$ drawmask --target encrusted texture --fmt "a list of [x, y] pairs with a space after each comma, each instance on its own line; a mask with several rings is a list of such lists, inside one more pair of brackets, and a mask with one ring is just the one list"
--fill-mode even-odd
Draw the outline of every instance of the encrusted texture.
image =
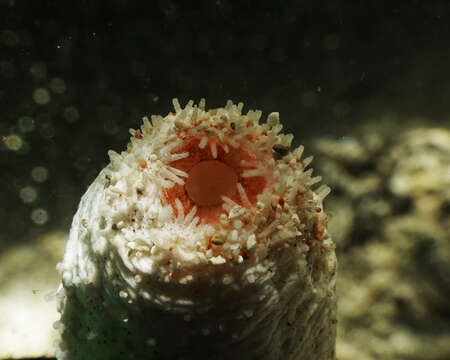
[[[242, 115], [242, 104], [227, 103], [226, 107], [205, 111], [204, 100], [196, 107], [190, 101], [183, 110], [174, 99], [175, 112], [164, 117], [154, 116], [151, 123], [146, 117], [140, 130], [130, 130], [132, 137], [127, 149], [120, 154], [109, 152], [111, 163], [102, 171], [83, 197], [73, 223], [63, 262], [59, 266], [62, 276], [62, 287], [58, 294], [61, 319], [56, 325], [61, 330], [62, 338], [57, 355], [58, 359], [232, 359], [334, 359], [335, 325], [335, 292], [336, 262], [333, 243], [326, 229], [327, 217], [321, 202], [330, 190], [327, 186], [310, 189], [321, 177], [311, 177], [312, 169], [305, 170], [312, 158], [301, 159], [303, 147], [290, 151], [292, 135], [279, 134], [282, 127], [277, 113], [271, 113], [265, 124], [259, 124], [260, 112], [255, 110]], [[199, 206], [187, 193], [185, 187], [191, 168], [203, 161], [219, 161], [236, 173], [237, 184], [234, 192], [222, 197], [219, 205]]]

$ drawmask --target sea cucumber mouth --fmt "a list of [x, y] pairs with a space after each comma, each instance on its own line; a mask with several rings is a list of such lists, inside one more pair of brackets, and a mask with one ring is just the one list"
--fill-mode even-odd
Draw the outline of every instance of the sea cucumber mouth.
[[[151, 122], [145, 116], [140, 130], [130, 129], [131, 138], [126, 150], [120, 154], [110, 151], [111, 164], [102, 176], [107, 212], [103, 217], [110, 219], [112, 232], [127, 240], [127, 254], [142, 272], [158, 272], [171, 278], [182, 263], [185, 269], [207, 262], [217, 266], [231, 260], [240, 263], [266, 257], [270, 249], [279, 249], [302, 244], [311, 248], [326, 236], [325, 225], [328, 218], [322, 209], [322, 201], [331, 189], [324, 185], [315, 190], [310, 187], [322, 180], [320, 176], [311, 177], [313, 169], [304, 170], [312, 160], [312, 156], [302, 159], [303, 146], [290, 151], [293, 134], [280, 134], [282, 127], [279, 121], [279, 114], [275, 112], [269, 114], [265, 123], [259, 124], [261, 112], [251, 110], [242, 115], [242, 103], [235, 105], [229, 100], [225, 107], [206, 111], [203, 99], [197, 106], [191, 100], [183, 109], [175, 98], [174, 110], [165, 117], [154, 115]], [[150, 255], [151, 262], [143, 255]]]
[[237, 175], [233, 168], [217, 160], [207, 160], [199, 163], [191, 168], [185, 187], [187, 194], [192, 201], [199, 206], [211, 206], [220, 205], [222, 202], [222, 196], [232, 197], [237, 191], [236, 185], [237, 183]]
[[177, 184], [163, 190], [165, 198], [172, 207], [177, 218], [181, 210], [185, 214], [190, 213], [194, 207], [200, 223], [211, 223], [217, 221], [223, 210], [221, 205], [225, 202], [233, 202], [245, 208], [252, 208], [256, 203], [258, 194], [262, 193], [267, 184], [267, 176], [256, 172], [251, 173], [247, 165], [261, 162], [256, 153], [249, 148], [248, 143], [244, 145], [236, 141], [231, 140], [234, 146], [228, 146], [226, 140], [221, 142], [214, 136], [205, 136], [186, 137], [182, 139], [183, 143], [172, 152], [175, 153], [186, 153], [190, 155], [182, 159], [173, 161], [167, 164], [173, 169], [177, 169], [187, 174], [187, 178], [183, 184]]

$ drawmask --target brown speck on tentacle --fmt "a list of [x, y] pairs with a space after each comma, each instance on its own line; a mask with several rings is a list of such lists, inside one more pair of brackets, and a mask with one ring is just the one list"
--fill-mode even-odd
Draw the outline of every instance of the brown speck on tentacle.
[[279, 144], [276, 144], [272, 147], [273, 151], [273, 157], [278, 160], [287, 155], [289, 152], [290, 147]]

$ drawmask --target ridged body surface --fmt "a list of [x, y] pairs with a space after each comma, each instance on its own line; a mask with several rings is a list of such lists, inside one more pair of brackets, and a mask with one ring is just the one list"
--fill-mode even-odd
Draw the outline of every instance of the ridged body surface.
[[[62, 276], [62, 286], [57, 295], [62, 319], [56, 324], [62, 337], [57, 354], [58, 359], [213, 359], [322, 360], [334, 358], [336, 300], [335, 295], [336, 260], [333, 243], [326, 229], [327, 216], [321, 202], [329, 191], [325, 185], [313, 191], [310, 186], [321, 179], [311, 177], [312, 170], [304, 170], [311, 159], [301, 159], [302, 147], [288, 152], [292, 136], [277, 134], [281, 130], [276, 113], [270, 114], [265, 125], [258, 124], [260, 112], [241, 113], [242, 106], [229, 103], [225, 108], [205, 111], [203, 103], [196, 107], [189, 103], [183, 110], [175, 100], [175, 112], [164, 118], [153, 117], [153, 125], [146, 119], [141, 130], [132, 130], [132, 141], [122, 154], [110, 153], [111, 163], [102, 171], [83, 197], [73, 223], [63, 262], [59, 266]], [[184, 189], [192, 167], [204, 160], [223, 162], [237, 173], [236, 193], [221, 197], [223, 202], [216, 206], [198, 206]]]

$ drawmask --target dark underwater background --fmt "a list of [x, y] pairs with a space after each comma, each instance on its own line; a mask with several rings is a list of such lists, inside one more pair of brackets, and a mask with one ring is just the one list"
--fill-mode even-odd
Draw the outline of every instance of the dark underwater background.
[[51, 324], [57, 317], [54, 303], [45, 300], [45, 295], [57, 286], [59, 279], [54, 265], [61, 259], [71, 220], [82, 194], [107, 162], [107, 150], [123, 151], [130, 136], [127, 129], [140, 127], [142, 116], [172, 112], [172, 98], [177, 97], [181, 104], [206, 98], [207, 109], [225, 105], [228, 99], [245, 104], [244, 110], [261, 109], [264, 117], [272, 111], [279, 111], [285, 132], [295, 134], [294, 145], [305, 144], [305, 154], [315, 156], [312, 166], [333, 189], [324, 204], [332, 216], [329, 229], [335, 239], [340, 266], [337, 356], [338, 360], [413, 359], [445, 360], [450, 358], [450, 264], [450, 2], [444, 0], [358, 1], [346, 0], [200, 1], [88, 1], [0, 0], [0, 359], [53, 357]]

